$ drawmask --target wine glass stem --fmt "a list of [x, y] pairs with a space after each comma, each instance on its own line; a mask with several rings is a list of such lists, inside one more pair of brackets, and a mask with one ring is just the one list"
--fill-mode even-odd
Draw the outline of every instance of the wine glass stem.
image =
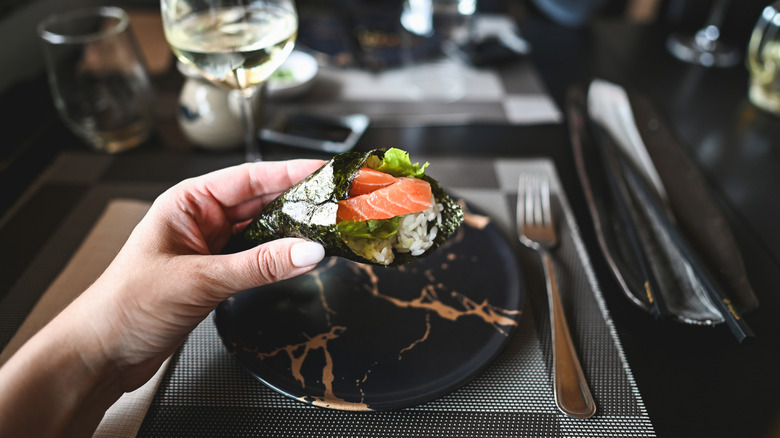
[[253, 106], [254, 97], [257, 93], [256, 89], [254, 92], [248, 93], [247, 92], [241, 93], [241, 116], [244, 133], [244, 138], [246, 149], [246, 157], [245, 158], [247, 162], [253, 162], [262, 161], [262, 156], [258, 139], [256, 133], [256, 127]]
[[712, 9], [708, 17], [704, 27], [712, 26], [720, 28], [723, 23], [723, 19], [725, 18], [725, 14], [730, 0], [718, 0]]

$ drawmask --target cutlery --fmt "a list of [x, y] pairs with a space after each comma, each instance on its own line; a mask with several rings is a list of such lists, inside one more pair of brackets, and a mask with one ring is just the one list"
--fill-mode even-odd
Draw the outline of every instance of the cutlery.
[[599, 155], [604, 166], [606, 179], [621, 220], [624, 225], [630, 248], [641, 274], [643, 287], [651, 307], [653, 315], [657, 318], [661, 318], [665, 312], [661, 295], [656, 292], [660, 289], [651, 268], [651, 262], [642, 248], [643, 244], [635, 224], [637, 220], [629, 204], [633, 200], [626, 182], [621, 176], [617, 146], [613, 145], [611, 137], [597, 124], [593, 123], [591, 127], [599, 146]]
[[655, 314], [689, 324], [726, 322], [740, 342], [755, 337], [739, 312], [755, 309], [758, 304], [746, 277], [741, 256], [723, 216], [718, 209], [696, 167], [647, 98], [634, 94], [630, 99], [622, 87], [598, 80], [592, 83], [586, 94], [576, 86], [567, 93], [567, 113], [576, 163], [589, 207], [594, 218], [596, 234], [612, 271], [626, 295], [637, 305]]
[[[665, 190], [658, 191], [658, 183], [654, 183], [655, 169], [649, 166], [653, 171], [649, 174], [642, 171], [648, 169], [647, 164], [639, 168], [640, 164], [630, 158], [601, 124], [591, 120], [589, 126], [596, 141], [597, 148], [603, 164], [608, 185], [616, 203], [634, 254], [642, 272], [645, 290], [657, 318], [665, 312], [660, 295], [655, 293], [658, 289], [654, 276], [649, 267], [650, 262], [639, 246], [638, 232], [628, 204], [633, 200], [646, 207], [690, 267], [690, 273], [699, 281], [704, 292], [714, 304], [739, 343], [754, 338], [755, 335], [735, 307], [711, 272], [693, 249], [691, 245], [679, 230], [673, 215]], [[644, 148], [634, 143], [633, 148], [644, 150]]]
[[553, 355], [553, 382], [556, 404], [563, 413], [576, 418], [589, 418], [595, 413], [596, 407], [576, 353], [566, 320], [558, 288], [554, 266], [550, 251], [558, 246], [558, 236], [552, 210], [549, 180], [529, 174], [526, 179], [520, 178], [518, 189], [517, 214], [517, 225], [519, 240], [522, 244], [540, 254], [546, 278], [551, 328]]
[[664, 214], [664, 209], [647, 184], [637, 173], [637, 171], [623, 156], [619, 156], [619, 163], [627, 181], [637, 194], [641, 202], [648, 206], [657, 218], [665, 231], [685, 258], [701, 282], [705, 292], [710, 298], [723, 316], [726, 323], [738, 342], [745, 342], [755, 337], [754, 333], [747, 324], [713, 276], [711, 272], [693, 250], [688, 242], [677, 229], [673, 221]]
[[665, 312], [660, 295], [655, 293], [658, 289], [653, 275], [649, 268], [649, 261], [640, 247], [641, 243], [627, 204], [632, 197], [630, 193], [634, 193], [638, 202], [647, 207], [691, 267], [692, 274], [700, 281], [705, 292], [715, 305], [738, 342], [743, 342], [756, 336], [722, 289], [687, 241], [678, 230], [664, 197], [658, 194], [655, 187], [626, 155], [603, 128], [595, 122], [590, 126], [595, 137], [604, 167], [607, 181], [616, 203], [644, 279], [644, 286], [655, 316], [660, 318]]

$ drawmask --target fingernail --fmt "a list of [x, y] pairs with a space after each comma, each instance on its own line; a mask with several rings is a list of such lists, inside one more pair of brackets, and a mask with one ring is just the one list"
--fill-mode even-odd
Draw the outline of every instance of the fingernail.
[[293, 245], [290, 251], [291, 260], [294, 266], [299, 267], [306, 267], [317, 264], [324, 258], [325, 252], [322, 245], [318, 243], [309, 241], [306, 241]]

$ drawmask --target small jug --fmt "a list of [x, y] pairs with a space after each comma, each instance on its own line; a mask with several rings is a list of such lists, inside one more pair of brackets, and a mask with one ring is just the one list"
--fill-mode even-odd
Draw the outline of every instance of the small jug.
[[[204, 149], [215, 150], [225, 150], [239, 147], [244, 143], [241, 115], [242, 96], [238, 90], [228, 90], [215, 85], [204, 78], [193, 68], [179, 62], [176, 67], [185, 76], [185, 82], [180, 93], [177, 111], [177, 120], [185, 137], [195, 145]], [[253, 110], [256, 126], [260, 126], [262, 103], [264, 93], [262, 89], [255, 94], [253, 101]]]
[[764, 8], [753, 30], [748, 46], [747, 66], [750, 73], [749, 99], [757, 107], [780, 116], [780, 11], [780, 2], [776, 2]]

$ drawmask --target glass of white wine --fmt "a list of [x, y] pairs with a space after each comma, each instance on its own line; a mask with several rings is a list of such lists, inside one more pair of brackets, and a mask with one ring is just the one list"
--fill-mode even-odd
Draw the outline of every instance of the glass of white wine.
[[748, 47], [747, 65], [750, 73], [749, 99], [756, 106], [776, 115], [780, 115], [780, 1], [776, 1], [764, 8], [752, 32]]
[[161, 0], [161, 9], [166, 38], [174, 53], [180, 61], [196, 69], [203, 77], [224, 88], [240, 92], [242, 104], [241, 112], [246, 146], [246, 161], [261, 161], [262, 157], [258, 142], [252, 103], [261, 86], [287, 58], [293, 49], [298, 29], [298, 17], [292, 0]]

